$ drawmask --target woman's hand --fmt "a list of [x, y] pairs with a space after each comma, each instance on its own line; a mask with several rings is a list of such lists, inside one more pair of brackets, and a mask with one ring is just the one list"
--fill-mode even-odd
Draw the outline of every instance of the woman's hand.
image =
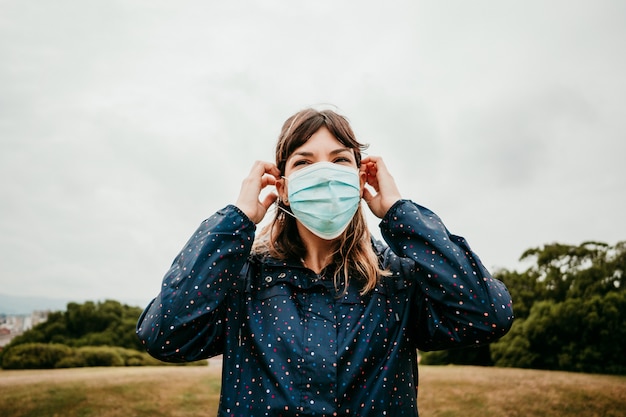
[[258, 161], [254, 164], [248, 176], [243, 180], [239, 196], [235, 205], [247, 215], [250, 220], [257, 224], [263, 219], [268, 209], [276, 200], [279, 196], [274, 192], [268, 193], [261, 202], [260, 197], [262, 190], [269, 186], [274, 186], [277, 179], [280, 179], [280, 172], [274, 163]]
[[360, 172], [365, 174], [365, 184], [369, 185], [375, 192], [375, 194], [371, 192], [369, 188], [363, 187], [363, 197], [373, 214], [381, 219], [393, 205], [402, 198], [393, 178], [389, 172], [381, 157], [373, 156], [368, 156], [361, 161]]

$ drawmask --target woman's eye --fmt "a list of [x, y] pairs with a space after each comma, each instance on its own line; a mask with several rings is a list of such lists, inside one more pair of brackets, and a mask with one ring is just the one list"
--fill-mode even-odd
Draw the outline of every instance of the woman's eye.
[[338, 157], [332, 162], [337, 163], [350, 163], [352, 162], [349, 158], [345, 157]]
[[306, 160], [298, 160], [293, 163], [293, 166], [298, 166], [307, 164], [309, 162]]

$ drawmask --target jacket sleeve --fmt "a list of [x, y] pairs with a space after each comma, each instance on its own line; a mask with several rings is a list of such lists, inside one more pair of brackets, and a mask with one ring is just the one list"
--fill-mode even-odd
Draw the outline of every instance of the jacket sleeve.
[[464, 238], [450, 234], [438, 216], [429, 210], [410, 201], [401, 200], [390, 209], [380, 224], [383, 237], [396, 256], [412, 259], [410, 270], [404, 272], [417, 286], [411, 308], [416, 315], [417, 348], [421, 350], [435, 350], [489, 343], [504, 335], [511, 327], [513, 319], [512, 302], [508, 291], [503, 283], [493, 278], [470, 248]]
[[158, 359], [170, 362], [181, 362], [202, 359], [222, 353], [223, 345], [222, 329], [227, 301], [240, 284], [239, 274], [250, 252], [254, 238], [255, 225], [236, 206], [228, 206], [213, 215], [202, 223], [175, 259], [163, 280], [160, 293], [146, 308], [139, 319], [136, 331], [139, 338], [149, 353]]

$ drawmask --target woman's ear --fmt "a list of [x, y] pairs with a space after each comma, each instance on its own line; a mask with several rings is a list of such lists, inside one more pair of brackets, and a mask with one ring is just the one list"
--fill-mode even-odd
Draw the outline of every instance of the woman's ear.
[[283, 176], [280, 179], [276, 181], [275, 185], [280, 201], [281, 201], [287, 206], [289, 205], [287, 189], [286, 180]]
[[361, 199], [363, 196], [364, 188], [366, 184], [367, 180], [367, 176], [366, 172], [360, 169], [359, 168], [359, 173], [360, 189], [360, 193]]

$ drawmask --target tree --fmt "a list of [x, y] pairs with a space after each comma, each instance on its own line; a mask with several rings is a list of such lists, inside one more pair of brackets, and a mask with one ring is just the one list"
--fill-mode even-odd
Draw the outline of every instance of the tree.
[[[624, 271], [626, 267], [626, 240], [613, 247], [601, 242], [585, 242], [579, 246], [566, 245], [555, 243], [547, 245], [541, 248], [533, 248], [525, 251], [520, 260], [534, 260], [535, 264], [524, 273], [528, 279], [535, 281], [539, 286], [535, 295], [538, 300], [550, 300], [561, 302], [568, 298], [605, 294], [609, 292], [624, 289], [622, 280]], [[515, 287], [517, 283], [504, 281], [508, 286]]]
[[[626, 286], [623, 281], [626, 268], [626, 240], [613, 246], [599, 242], [585, 242], [578, 246], [555, 243], [529, 249], [522, 254], [521, 259], [531, 264], [524, 272], [504, 270], [495, 271], [494, 276], [505, 283], [511, 294], [516, 318], [510, 331], [500, 340], [490, 345], [491, 359], [496, 366], [501, 366], [618, 374], [626, 374], [626, 313]], [[464, 349], [455, 351], [429, 352], [423, 355], [422, 362], [435, 364], [462, 363], [480, 364], [485, 361], [476, 350]]]
[[522, 273], [503, 270], [497, 273], [496, 277], [504, 281], [512, 295], [516, 319], [510, 333], [492, 345], [492, 358], [497, 366], [509, 366], [587, 372], [626, 374], [626, 331], [623, 325], [626, 320], [626, 293], [623, 281], [623, 275], [626, 268], [626, 242], [621, 242], [612, 247], [604, 243], [586, 242], [578, 246], [554, 244], [527, 250], [521, 258], [534, 260], [535, 264]]

